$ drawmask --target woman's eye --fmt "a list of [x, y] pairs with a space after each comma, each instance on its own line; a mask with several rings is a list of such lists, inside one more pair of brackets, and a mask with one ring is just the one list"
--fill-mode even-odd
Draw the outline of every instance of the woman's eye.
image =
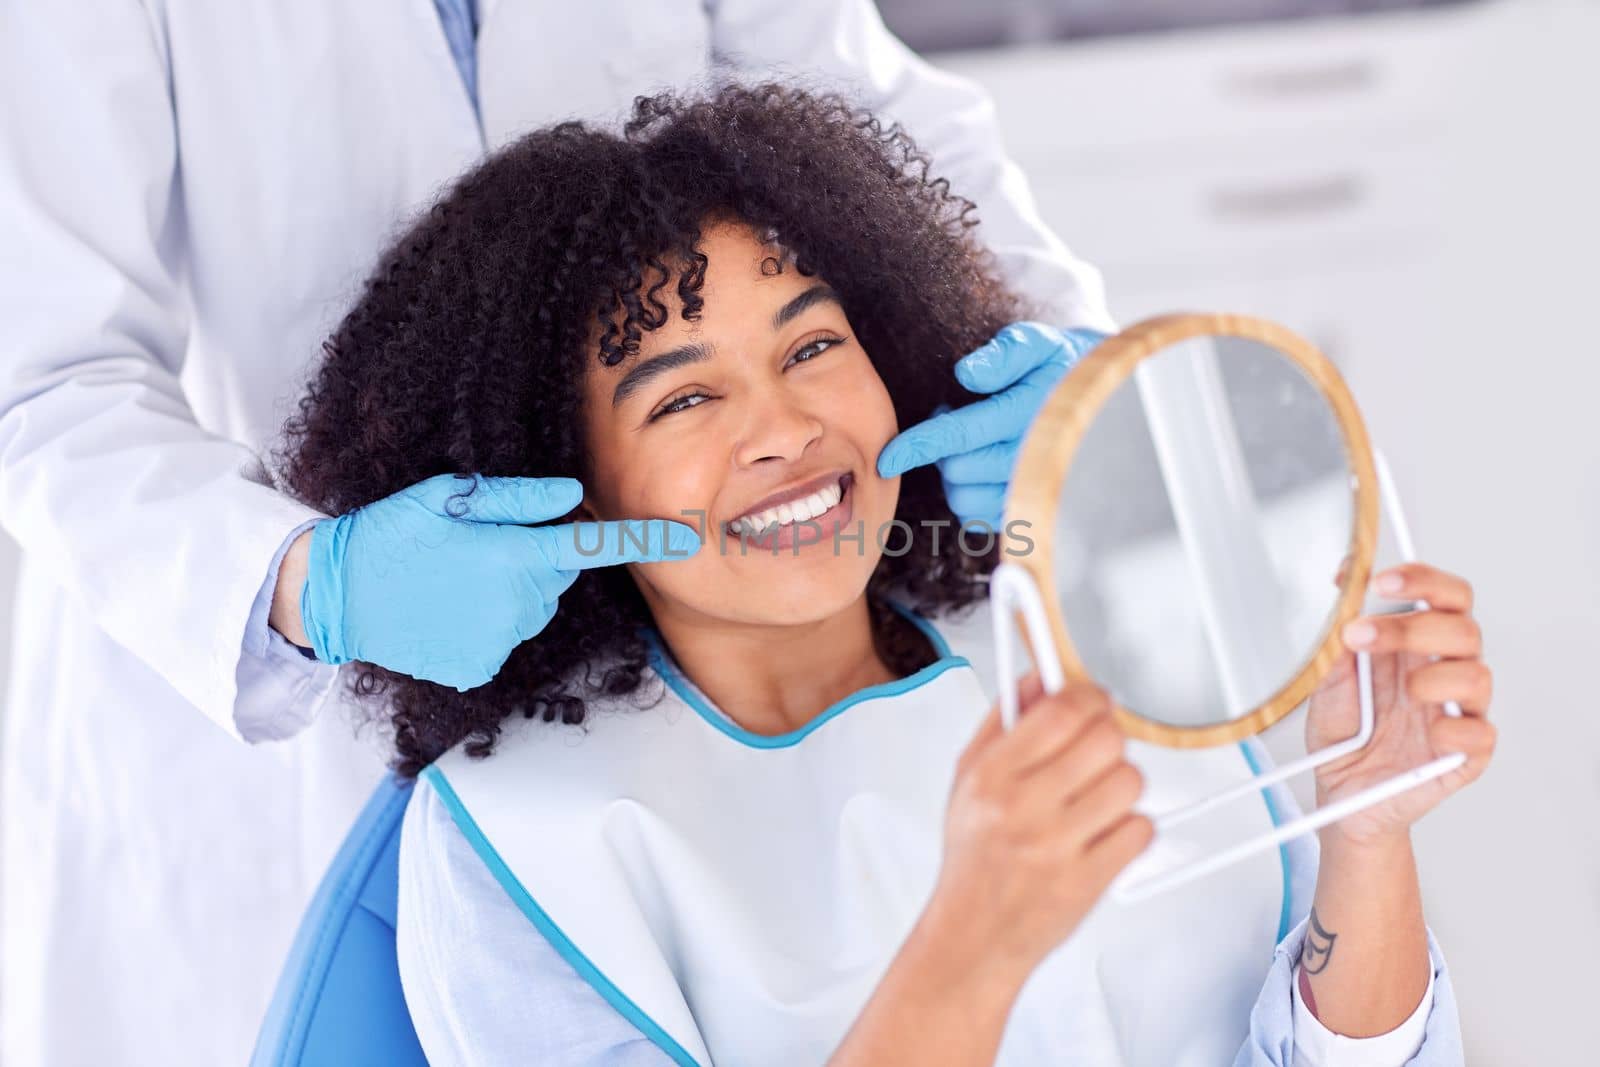
[[[646, 422], [653, 422], [663, 416], [686, 410], [712, 398], [704, 392], [693, 392], [672, 399], [664, 403], [649, 416]], [[811, 360], [833, 346], [843, 343], [844, 337], [823, 337], [809, 342], [797, 350], [790, 358], [786, 366]]]
[[790, 359], [790, 363], [803, 362], [814, 358], [832, 346], [842, 343], [843, 338], [820, 338], [806, 344], [796, 351]]
[[654, 412], [647, 421], [652, 422], [664, 415], [686, 410], [709, 398], [706, 393], [691, 393], [669, 400]]

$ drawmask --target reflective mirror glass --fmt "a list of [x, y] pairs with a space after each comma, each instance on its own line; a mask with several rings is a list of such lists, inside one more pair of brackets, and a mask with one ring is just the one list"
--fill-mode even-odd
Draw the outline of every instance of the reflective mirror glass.
[[1172, 345], [1144, 359], [1094, 416], [1071, 462], [1057, 515], [1055, 574], [1068, 634], [1088, 673], [1126, 709], [1148, 720], [1183, 727], [1211, 726], [1247, 715], [1284, 687], [1313, 655], [1331, 624], [1355, 520], [1352, 472], [1335, 413], [1317, 385], [1293, 361], [1259, 340], [1203, 336]]

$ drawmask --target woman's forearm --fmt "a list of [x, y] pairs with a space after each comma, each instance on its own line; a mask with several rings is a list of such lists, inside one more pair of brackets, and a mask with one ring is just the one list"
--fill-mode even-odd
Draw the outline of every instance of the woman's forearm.
[[965, 945], [960, 929], [940, 921], [936, 914], [924, 914], [840, 1045], [828, 1061], [828, 1067], [878, 1067], [886, 1063], [914, 1063], [922, 1067], [992, 1067], [1009, 1014], [1029, 971], [985, 956], [983, 945]]
[[1315, 1015], [1330, 1031], [1352, 1037], [1370, 1037], [1393, 1030], [1413, 1013], [1426, 991], [1431, 967], [1416, 868], [1409, 833], [1357, 842], [1339, 836], [1336, 829], [1322, 835], [1322, 855], [1314, 901], [1300, 960], [1313, 996]]

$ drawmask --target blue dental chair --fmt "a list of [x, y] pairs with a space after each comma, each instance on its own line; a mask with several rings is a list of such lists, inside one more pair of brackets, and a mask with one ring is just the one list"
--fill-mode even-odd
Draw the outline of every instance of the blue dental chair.
[[300, 926], [261, 1029], [250, 1065], [257, 1067], [427, 1067], [403, 997], [396, 956], [395, 933], [401, 820], [414, 784], [391, 775], [380, 784], [356, 820], [322, 880]]

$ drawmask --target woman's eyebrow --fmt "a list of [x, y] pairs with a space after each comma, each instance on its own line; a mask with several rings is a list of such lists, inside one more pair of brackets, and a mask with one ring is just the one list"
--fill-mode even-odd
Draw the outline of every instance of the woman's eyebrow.
[[[701, 342], [692, 342], [668, 350], [632, 367], [614, 389], [612, 404], [616, 407], [658, 375], [692, 363], [710, 359], [714, 353], [714, 347]], [[820, 282], [799, 294], [776, 311], [772, 320], [774, 330], [779, 329], [811, 307], [824, 302], [841, 303], [834, 289]]]
[[840, 303], [839, 297], [832, 288], [825, 284], [820, 283], [809, 288], [788, 302], [774, 314], [772, 325], [774, 330], [780, 329], [794, 318], [815, 305], [824, 302]]
[[655, 377], [682, 366], [710, 359], [714, 353], [712, 346], [701, 342], [692, 342], [668, 350], [633, 366], [614, 389], [613, 406], [617, 406]]

